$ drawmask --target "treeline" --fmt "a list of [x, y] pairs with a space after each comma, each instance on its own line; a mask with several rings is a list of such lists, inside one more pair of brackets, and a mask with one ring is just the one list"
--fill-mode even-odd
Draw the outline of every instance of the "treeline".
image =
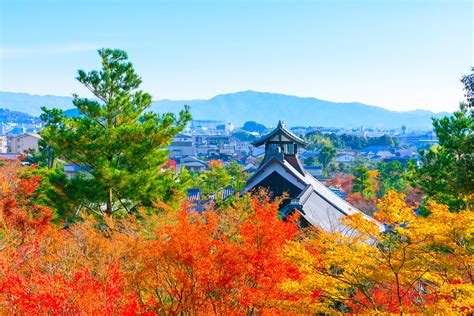
[[338, 135], [334, 133], [324, 134], [319, 131], [313, 131], [305, 135], [305, 138], [310, 144], [309, 148], [318, 148], [330, 145], [338, 149], [352, 149], [356, 150], [361, 149], [368, 146], [385, 146], [389, 147], [398, 146], [399, 142], [397, 138], [392, 137], [388, 135], [384, 135], [379, 137], [364, 137], [355, 135], [345, 134]]

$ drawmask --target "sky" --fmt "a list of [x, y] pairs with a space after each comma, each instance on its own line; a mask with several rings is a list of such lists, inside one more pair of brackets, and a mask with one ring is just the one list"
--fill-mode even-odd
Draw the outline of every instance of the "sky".
[[88, 95], [75, 78], [78, 69], [90, 70], [100, 68], [97, 49], [107, 47], [125, 49], [143, 81], [142, 89], [152, 94], [154, 99], [207, 99], [219, 94], [248, 90], [280, 93], [343, 102], [355, 101], [399, 111], [425, 109], [437, 112], [455, 110], [463, 97], [462, 85], [459, 80], [474, 64], [473, 1], [361, 0], [292, 1], [226, 0], [211, 1], [73, 0], [0, 0], [0, 90], [43, 95]]

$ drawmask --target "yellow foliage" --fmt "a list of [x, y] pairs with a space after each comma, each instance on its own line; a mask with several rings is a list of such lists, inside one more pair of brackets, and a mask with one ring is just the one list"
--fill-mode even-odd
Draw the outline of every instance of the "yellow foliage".
[[329, 310], [350, 311], [358, 313], [466, 313], [474, 311], [473, 261], [472, 243], [474, 228], [474, 216], [472, 212], [451, 213], [446, 206], [433, 203], [427, 206], [431, 214], [427, 217], [418, 216], [413, 209], [405, 203], [403, 195], [390, 191], [379, 204], [379, 210], [374, 216], [388, 227], [387, 232], [380, 232], [375, 224], [360, 215], [349, 216], [343, 219], [344, 224], [354, 229], [354, 234], [349, 236], [338, 233], [321, 232], [317, 235], [306, 238], [302, 243], [292, 242], [288, 244], [285, 253], [287, 260], [298, 267], [301, 277], [297, 280], [288, 280], [281, 287], [290, 294], [305, 298], [311, 297], [311, 293], [318, 293], [317, 298], [300, 305], [298, 300], [290, 307], [301, 311], [325, 312]]

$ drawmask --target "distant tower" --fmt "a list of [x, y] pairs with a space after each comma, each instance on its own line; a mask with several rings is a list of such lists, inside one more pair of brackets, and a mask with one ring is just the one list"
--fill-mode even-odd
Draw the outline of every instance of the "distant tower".
[[280, 120], [277, 126], [277, 128], [270, 133], [264, 136], [260, 139], [252, 143], [252, 144], [257, 147], [265, 144], [265, 156], [262, 165], [271, 158], [275, 157], [281, 160], [285, 160], [300, 172], [303, 173], [303, 168], [298, 156], [298, 146], [305, 147], [309, 144], [299, 137], [298, 137], [286, 128], [283, 121]]

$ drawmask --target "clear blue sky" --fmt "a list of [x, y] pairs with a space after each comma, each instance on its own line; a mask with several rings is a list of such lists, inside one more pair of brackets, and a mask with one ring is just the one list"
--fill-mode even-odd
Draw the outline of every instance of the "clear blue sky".
[[69, 0], [43, 1], [1, 0], [1, 73], [0, 90], [41, 94], [68, 95], [74, 92], [85, 95], [85, 91], [74, 79], [77, 69], [89, 70], [98, 68], [97, 48], [108, 47], [126, 49], [143, 81], [143, 89], [151, 93], [155, 99], [175, 99], [208, 98], [217, 94], [246, 90], [276, 92], [301, 96], [310, 96], [333, 101], [357, 101], [397, 110], [421, 108], [437, 111], [453, 111], [463, 97], [460, 75], [468, 73], [473, 63], [473, 2], [450, 0], [442, 1], [347, 1], [250, 1], [141, 1]]

